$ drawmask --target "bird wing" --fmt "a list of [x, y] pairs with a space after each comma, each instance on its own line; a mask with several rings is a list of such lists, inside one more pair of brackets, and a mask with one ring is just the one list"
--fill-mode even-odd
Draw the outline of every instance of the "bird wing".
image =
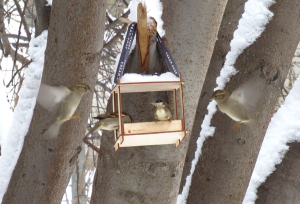
[[[111, 113], [101, 114], [95, 117], [92, 118], [96, 119], [101, 120], [108, 118], [118, 118], [119, 116], [118, 112], [115, 112]], [[122, 114], [122, 118], [127, 117], [125, 116], [129, 116], [129, 118], [131, 121], [132, 123], [133, 121], [132, 117], [128, 114], [123, 112]]]
[[248, 110], [254, 110], [261, 96], [261, 92], [260, 91], [263, 86], [263, 80], [259, 78], [255, 78], [247, 81], [240, 86], [231, 94], [230, 98], [237, 101], [241, 104]]
[[44, 108], [51, 112], [55, 111], [62, 100], [71, 92], [67, 87], [63, 86], [51, 86], [44, 84], [41, 83], [39, 91], [37, 98], [37, 102]]
[[[118, 116], [118, 112], [115, 112], [111, 113], [101, 114], [96, 117], [92, 117], [95, 119], [97, 119], [101, 120], [107, 118], [117, 118]], [[124, 116], [123, 114], [122, 116]]]

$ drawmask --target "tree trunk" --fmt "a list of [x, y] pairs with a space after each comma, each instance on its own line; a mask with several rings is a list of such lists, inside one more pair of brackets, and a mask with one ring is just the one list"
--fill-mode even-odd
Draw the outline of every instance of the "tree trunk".
[[48, 30], [49, 24], [50, 24], [50, 20], [51, 6], [45, 6], [47, 2], [45, 1], [47, 0], [35, 0], [35, 8], [36, 6], [37, 17], [35, 21], [36, 25], [35, 35], [37, 36], [41, 34], [44, 30]]
[[299, 143], [291, 143], [288, 151], [280, 164], [276, 165], [276, 169], [258, 189], [258, 193], [257, 191], [258, 198], [255, 203], [258, 204], [281, 204], [283, 203], [288, 204], [292, 204], [299, 203], [300, 197], [299, 192], [300, 184], [299, 180], [300, 152]]
[[[185, 156], [189, 139], [189, 135], [184, 139], [180, 146], [176, 150], [175, 145], [168, 145], [122, 148], [115, 152], [113, 148], [114, 140], [112, 134], [104, 133], [102, 138], [100, 151], [91, 202], [92, 204], [101, 203], [171, 203], [176, 203]], [[184, 6], [180, 3], [169, 0], [163, 2], [164, 10], [163, 17], [167, 33], [168, 44], [167, 45], [174, 58], [185, 81], [184, 90], [186, 125], [187, 130], [191, 130], [196, 111], [197, 104], [204, 79], [211, 56], [224, 9], [227, 1], [221, 0], [215, 2], [191, 1], [185, 2]], [[122, 97], [122, 107], [124, 111], [132, 115], [135, 122], [140, 121], [153, 121], [152, 108], [150, 104], [159, 98], [164, 100], [171, 104], [165, 92], [151, 93], [125, 94]], [[126, 72], [136, 72], [140, 73], [136, 51], [132, 60], [128, 60]], [[155, 58], [155, 62], [150, 55], [150, 64], [149, 73], [156, 71], [161, 72], [163, 68], [152, 65], [159, 59]]]
[[274, 111], [274, 107], [277, 101], [284, 81], [288, 72], [292, 59], [295, 50], [299, 41], [299, 35], [298, 30], [300, 27], [298, 19], [299, 15], [299, 1], [295, 1], [283, 0], [276, 3], [271, 7], [271, 11], [275, 14], [273, 18], [266, 27], [266, 29], [258, 39], [238, 57], [235, 66], [239, 71], [230, 81], [226, 89], [230, 91], [234, 90], [240, 84], [251, 78], [264, 78], [265, 84], [260, 87], [261, 97], [258, 108], [255, 113], [259, 119], [251, 126], [242, 126], [237, 132], [231, 128], [234, 123], [227, 115], [217, 112], [212, 121], [212, 125], [216, 127], [216, 131], [213, 137], [208, 138], [204, 143], [202, 148], [202, 152], [194, 174], [190, 191], [187, 203], [203, 203], [207, 204], [226, 203], [238, 204], [242, 203], [261, 144], [271, 117]]
[[[79, 119], [66, 122], [62, 125], [58, 139], [51, 141], [44, 140], [41, 133], [54, 121], [54, 115], [43, 109], [38, 105], [35, 108], [33, 117], [30, 128], [27, 134], [22, 151], [14, 171], [2, 204], [55, 203], [60, 203], [74, 168], [78, 154], [80, 153], [82, 142], [86, 127], [86, 123], [91, 106], [92, 94], [88, 94], [81, 102], [76, 112], [82, 115]], [[69, 88], [78, 83], [85, 83], [94, 88], [100, 60], [99, 56], [103, 41], [105, 14], [105, 1], [85, 0], [60, 1], [58, 0], [53, 2], [53, 9], [51, 13], [51, 21], [49, 29], [43, 76], [43, 83], [51, 85], [67, 85]]]
[[242, 13], [244, 12], [244, 4], [247, 0], [228, 0], [224, 13], [220, 27], [216, 43], [214, 49], [213, 53], [200, 96], [196, 112], [195, 119], [191, 132], [191, 136], [188, 148], [181, 180], [180, 193], [182, 189], [186, 182], [186, 177], [189, 175], [191, 167], [191, 161], [194, 159], [197, 146], [196, 142], [199, 136], [200, 131], [202, 122], [207, 111], [207, 106], [210, 101], [211, 97], [216, 86], [216, 78], [220, 75], [220, 71], [223, 66], [225, 59], [226, 54], [230, 51], [230, 43], [233, 37], [233, 32], [237, 29], [237, 25]]

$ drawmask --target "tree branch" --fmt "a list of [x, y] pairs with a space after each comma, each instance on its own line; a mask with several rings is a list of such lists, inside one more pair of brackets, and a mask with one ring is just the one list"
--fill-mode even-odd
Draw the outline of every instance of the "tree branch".
[[30, 34], [29, 28], [25, 19], [25, 12], [28, 0], [25, 1], [24, 6], [24, 10], [22, 11], [18, 1], [16, 0], [14, 0], [16, 6], [19, 14], [21, 18], [21, 24], [25, 25], [24, 26], [25, 31], [27, 36], [28, 41], [32, 40], [31, 39], [31, 32]]
[[86, 143], [88, 147], [89, 147], [98, 153], [100, 152], [100, 148], [99, 148], [93, 144], [88, 140], [88, 137], [85, 137], [83, 141], [84, 141], [85, 145]]

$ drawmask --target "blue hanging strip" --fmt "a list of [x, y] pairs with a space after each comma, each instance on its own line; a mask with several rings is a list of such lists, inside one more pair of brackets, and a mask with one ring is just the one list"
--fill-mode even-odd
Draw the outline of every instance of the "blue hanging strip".
[[176, 64], [167, 48], [161, 38], [159, 34], [157, 33], [156, 39], [157, 41], [157, 46], [162, 57], [165, 65], [169, 71], [174, 73], [178, 78], [179, 76], [179, 72]]
[[138, 23], [134, 22], [130, 24], [128, 28], [127, 33], [121, 54], [119, 62], [117, 67], [115, 76], [114, 81], [117, 85], [118, 81], [118, 78], [121, 78], [123, 75], [127, 60], [130, 53], [130, 51], [134, 37], [135, 37], [137, 24]]

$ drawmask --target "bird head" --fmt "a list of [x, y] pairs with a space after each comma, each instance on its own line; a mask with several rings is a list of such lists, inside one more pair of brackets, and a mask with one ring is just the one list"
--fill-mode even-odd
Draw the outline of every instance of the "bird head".
[[217, 102], [221, 102], [226, 100], [227, 98], [228, 100], [229, 94], [227, 91], [223, 90], [216, 90], [213, 94], [211, 100], [215, 100]]
[[81, 94], [82, 95], [90, 91], [91, 91], [90, 87], [87, 85], [83, 83], [78, 83], [80, 84], [76, 84], [72, 89], [72, 91], [76, 91], [76, 92]]
[[155, 103], [151, 103], [153, 106], [158, 107], [163, 107], [164, 106], [164, 102], [160, 99], [158, 99], [158, 101], [157, 99]]

